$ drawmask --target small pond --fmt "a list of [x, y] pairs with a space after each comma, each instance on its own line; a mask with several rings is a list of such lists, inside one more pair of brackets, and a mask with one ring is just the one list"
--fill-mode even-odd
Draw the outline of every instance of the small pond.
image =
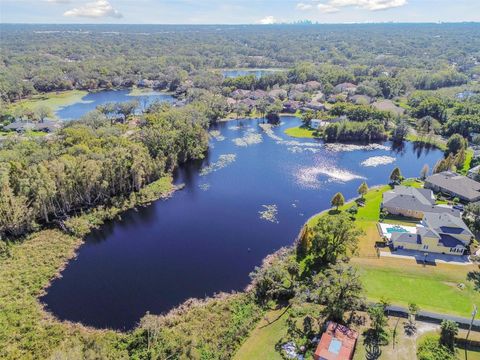
[[120, 329], [131, 329], [147, 311], [157, 314], [167, 311], [191, 297], [205, 297], [221, 291], [242, 290], [249, 282], [249, 273], [260, 264], [265, 256], [284, 246], [291, 245], [305, 221], [312, 215], [329, 207], [332, 196], [340, 190], [347, 199], [354, 197], [361, 182], [365, 179], [370, 186], [386, 183], [393, 168], [398, 165], [406, 177], [418, 176], [425, 163], [431, 168], [442, 155], [441, 151], [415, 147], [411, 142], [396, 148], [389, 142], [367, 146], [338, 144], [329, 146], [312, 139], [294, 139], [283, 134], [286, 128], [300, 125], [300, 120], [294, 117], [283, 117], [281, 125], [267, 133], [260, 127], [262, 120], [238, 120], [219, 124], [213, 127], [210, 151], [204, 160], [187, 164], [176, 171], [175, 182], [187, 185], [168, 200], [155, 202], [150, 206], [125, 212], [119, 220], [108, 223], [92, 233], [79, 250], [77, 258], [71, 261], [62, 273], [62, 277], [55, 280], [42, 300], [50, 311], [61, 319], [81, 322], [87, 325]]

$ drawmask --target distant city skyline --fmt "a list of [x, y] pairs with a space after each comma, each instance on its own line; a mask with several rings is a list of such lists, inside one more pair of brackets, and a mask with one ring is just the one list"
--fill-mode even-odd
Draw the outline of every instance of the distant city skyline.
[[360, 23], [383, 22], [463, 22], [480, 21], [480, 0], [474, 0], [292, 0], [138, 0], [0, 0], [0, 23], [89, 23], [148, 24], [267, 24], [296, 22], [305, 20], [322, 23]]

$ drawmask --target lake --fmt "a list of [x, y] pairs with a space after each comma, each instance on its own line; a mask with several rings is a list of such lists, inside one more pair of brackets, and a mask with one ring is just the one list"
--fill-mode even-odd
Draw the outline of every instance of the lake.
[[[347, 199], [355, 197], [358, 186], [364, 179], [371, 186], [387, 183], [391, 169], [398, 165], [406, 177], [417, 177], [425, 163], [432, 167], [443, 155], [441, 151], [416, 147], [411, 142], [395, 148], [388, 142], [371, 146], [351, 145], [327, 145], [312, 139], [293, 139], [283, 134], [286, 128], [299, 125], [301, 121], [294, 117], [282, 117], [282, 124], [266, 134], [260, 126], [261, 120], [238, 120], [215, 125], [212, 129], [211, 147], [206, 158], [181, 167], [175, 174], [175, 183], [185, 183], [185, 188], [168, 200], [155, 202], [150, 206], [128, 211], [118, 220], [108, 223], [92, 233], [78, 251], [78, 257], [70, 262], [63, 272], [61, 278], [54, 280], [43, 299], [48, 310], [61, 319], [79, 322], [92, 326], [127, 330], [133, 328], [146, 312], [157, 314], [167, 311], [191, 297], [205, 297], [221, 291], [242, 290], [249, 282], [249, 273], [260, 264], [265, 256], [284, 246], [291, 245], [305, 221], [311, 216], [330, 207], [330, 200], [336, 192], [341, 191]], [[261, 217], [267, 206], [278, 213], [268, 221]]]
[[97, 106], [111, 102], [124, 102], [134, 100], [138, 100], [139, 104], [139, 110], [146, 107], [152, 103], [157, 101], [174, 103], [175, 99], [172, 95], [157, 91], [139, 92], [132, 92], [128, 89], [122, 90], [108, 90], [88, 93], [79, 102], [59, 108], [55, 112], [56, 117], [62, 120], [74, 120], [78, 119], [90, 111], [95, 110]]

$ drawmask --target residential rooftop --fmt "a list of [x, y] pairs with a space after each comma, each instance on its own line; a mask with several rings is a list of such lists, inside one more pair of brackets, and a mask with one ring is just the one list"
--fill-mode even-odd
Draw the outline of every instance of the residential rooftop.
[[476, 201], [480, 200], [480, 183], [469, 178], [449, 171], [434, 174], [428, 177], [425, 181], [425, 187], [434, 189], [435, 190], [449, 193], [452, 195], [467, 201]]
[[435, 206], [435, 198], [432, 191], [428, 189], [410, 187], [399, 185], [393, 189], [384, 193], [382, 206], [388, 208], [408, 209], [413, 211], [439, 213], [450, 213], [456, 216], [460, 216], [460, 212], [449, 207]]

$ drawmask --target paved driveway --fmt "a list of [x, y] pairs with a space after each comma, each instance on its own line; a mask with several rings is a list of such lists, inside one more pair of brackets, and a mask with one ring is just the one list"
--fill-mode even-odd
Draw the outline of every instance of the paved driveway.
[[[469, 256], [459, 256], [443, 254], [428, 253], [426, 260], [430, 263], [444, 263], [458, 265], [470, 265], [472, 264], [468, 257]], [[393, 257], [407, 259], [415, 260], [418, 262], [423, 262], [425, 258], [425, 252], [410, 250], [401, 249], [391, 252], [387, 252], [381, 251], [379, 256], [389, 257]]]

